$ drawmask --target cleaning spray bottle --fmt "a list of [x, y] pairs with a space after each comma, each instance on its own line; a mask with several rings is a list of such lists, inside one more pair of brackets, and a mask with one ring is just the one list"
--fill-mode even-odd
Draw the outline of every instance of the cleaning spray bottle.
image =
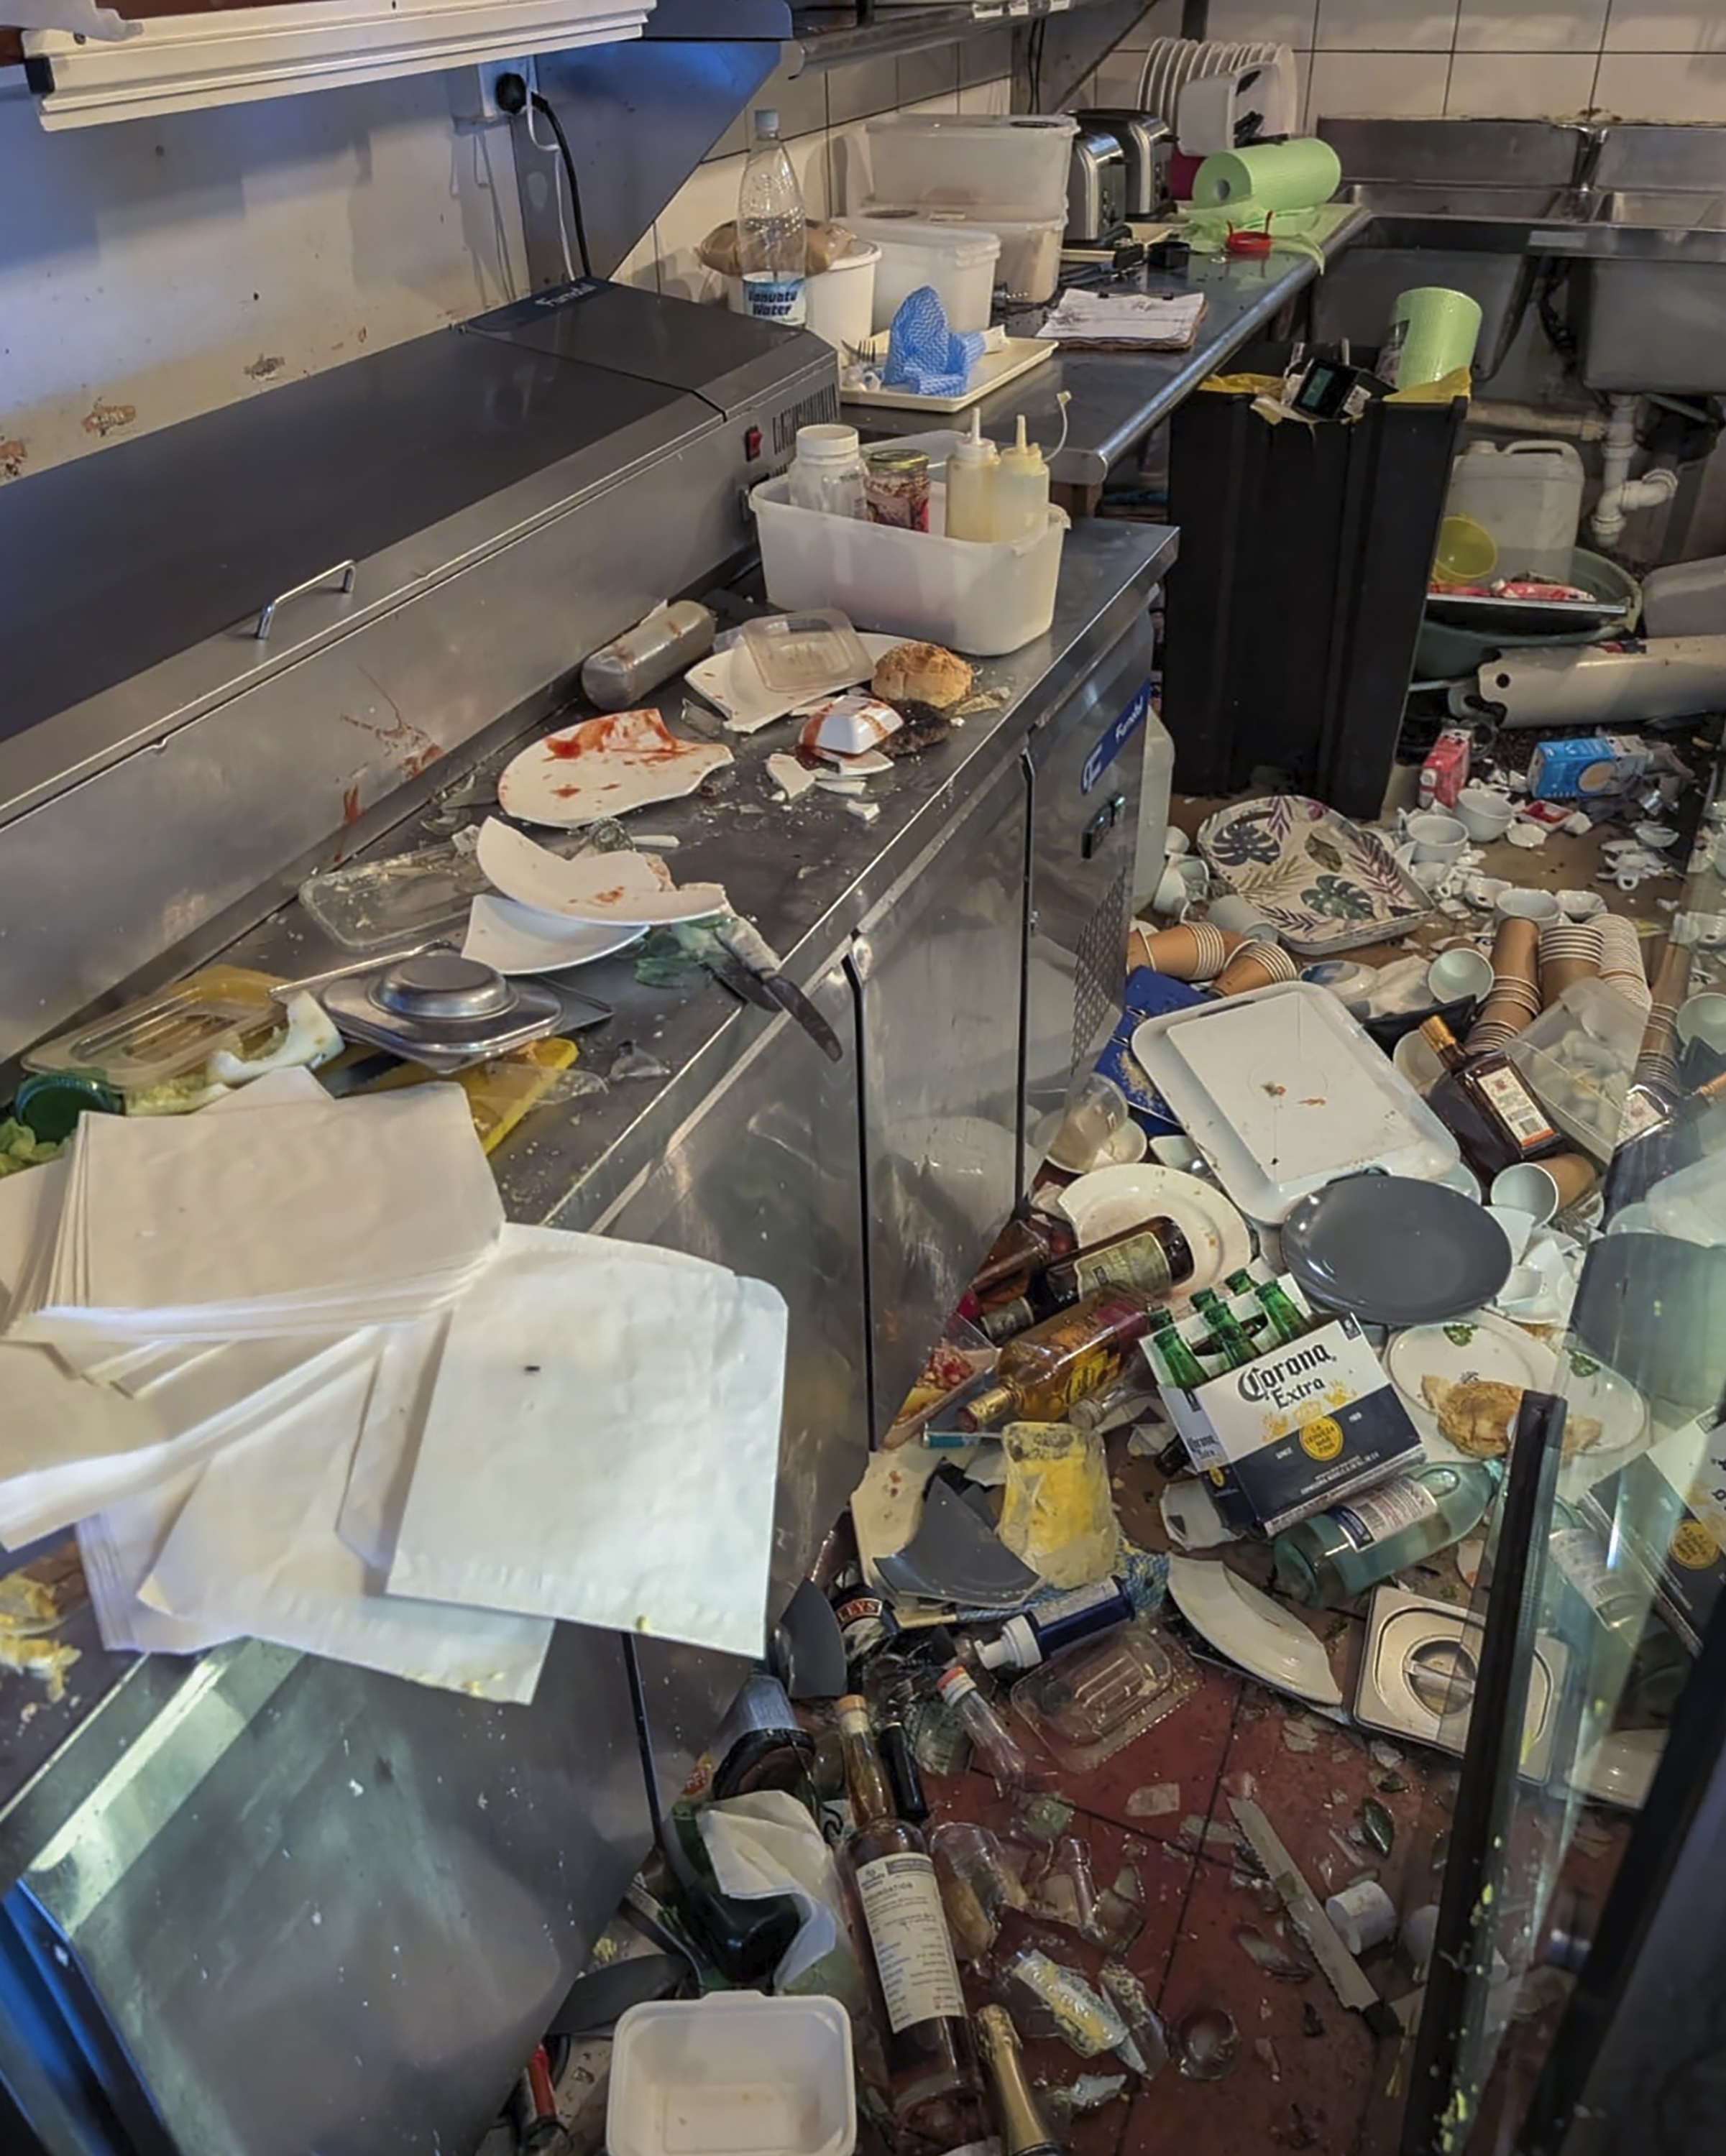
[[948, 538], [989, 542], [999, 536], [996, 530], [998, 480], [1002, 461], [997, 445], [980, 435], [980, 411], [973, 407], [971, 432], [957, 442], [948, 457], [944, 533]]

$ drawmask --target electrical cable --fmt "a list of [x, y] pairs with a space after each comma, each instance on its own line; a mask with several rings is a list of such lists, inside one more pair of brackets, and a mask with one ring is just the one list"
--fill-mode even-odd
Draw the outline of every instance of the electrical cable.
[[592, 275], [591, 261], [586, 237], [581, 198], [576, 170], [567, 136], [555, 110], [543, 95], [536, 90], [530, 93], [530, 110], [543, 114], [552, 129], [568, 180], [581, 274], [585, 278]]

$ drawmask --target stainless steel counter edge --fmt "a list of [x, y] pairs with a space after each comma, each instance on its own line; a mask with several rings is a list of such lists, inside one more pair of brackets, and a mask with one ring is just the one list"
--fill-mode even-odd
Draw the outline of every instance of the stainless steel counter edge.
[[[880, 820], [867, 825], [831, 794], [813, 793], [789, 809], [772, 806], [765, 759], [788, 743], [783, 726], [731, 742], [737, 757], [731, 787], [717, 800], [665, 803], [635, 813], [635, 827], [677, 835], [672, 861], [681, 881], [717, 875], [780, 952], [789, 976], [805, 986], [819, 980], [867, 911], [936, 839], [954, 799], [996, 774], [1031, 736], [1031, 708], [1045, 715], [1124, 631], [1174, 557], [1177, 535], [1158, 526], [1083, 524], [1068, 536], [1054, 625], [1045, 636], [1004, 659], [978, 663], [979, 685], [1006, 692], [999, 711], [973, 717], [944, 744], [871, 782]], [[674, 1075], [664, 1082], [619, 1081], [604, 1096], [533, 1116], [493, 1159], [511, 1217], [582, 1228], [598, 1224], [661, 1158], [670, 1138], [771, 1026], [789, 1022], [738, 1006], [726, 990], [706, 980], [682, 992], [641, 986], [631, 953], [581, 970], [578, 983], [616, 1008], [608, 1026], [581, 1035], [586, 1067], [605, 1069], [610, 1045], [630, 1037], [667, 1061]], [[20, 1750], [0, 1743], [0, 1891], [33, 1861], [68, 1819], [133, 1755], [141, 1761], [203, 1701], [219, 1702], [220, 1724], [236, 1737], [301, 1657], [255, 1641], [240, 1641], [184, 1664], [161, 1656], [131, 1661], [87, 1708], [40, 1707]], [[296, 903], [232, 947], [236, 961], [303, 973], [328, 960]], [[85, 1609], [69, 1631], [87, 1655], [86, 1681], [113, 1675]], [[399, 828], [370, 850], [399, 852], [409, 834]], [[676, 726], [681, 693], [661, 700]]]

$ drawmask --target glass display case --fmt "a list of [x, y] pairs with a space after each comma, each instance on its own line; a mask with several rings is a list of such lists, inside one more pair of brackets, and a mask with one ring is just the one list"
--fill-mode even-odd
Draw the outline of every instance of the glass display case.
[[1688, 803], [1675, 857], [1688, 860], [1666, 934], [1645, 947], [1655, 988], [1643, 1029], [1609, 1052], [1592, 1034], [1587, 1076], [1618, 1132], [1597, 1184], [1577, 1196], [1559, 1192], [1557, 1227], [1592, 1228], [1569, 1318], [1550, 1327], [1551, 1378], [1524, 1394], [1495, 1518], [1480, 1550], [1469, 1608], [1423, 1620], [1404, 1607], [1373, 1613], [1368, 1648], [1431, 1717], [1431, 1741], [1461, 1755], [1460, 1774], [1429, 1802], [1437, 1917], [1424, 1989], [1406, 2006], [1402, 2055], [1370, 2146], [1415, 2156], [1556, 2151], [1717, 2146], [1725, 1948], [1717, 1914], [1726, 1802], [1726, 998], [1708, 985], [1726, 973], [1726, 812], [1717, 777]]

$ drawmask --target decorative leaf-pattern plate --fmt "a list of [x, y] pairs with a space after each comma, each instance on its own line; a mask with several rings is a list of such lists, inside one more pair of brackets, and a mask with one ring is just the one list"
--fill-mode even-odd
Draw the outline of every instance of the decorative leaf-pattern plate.
[[1234, 891], [1253, 902], [1292, 952], [1316, 959], [1407, 934], [1429, 916], [1432, 901], [1374, 833], [1343, 818], [1321, 802], [1299, 795], [1281, 794], [1223, 809], [1201, 826], [1196, 842], [1206, 863]]

